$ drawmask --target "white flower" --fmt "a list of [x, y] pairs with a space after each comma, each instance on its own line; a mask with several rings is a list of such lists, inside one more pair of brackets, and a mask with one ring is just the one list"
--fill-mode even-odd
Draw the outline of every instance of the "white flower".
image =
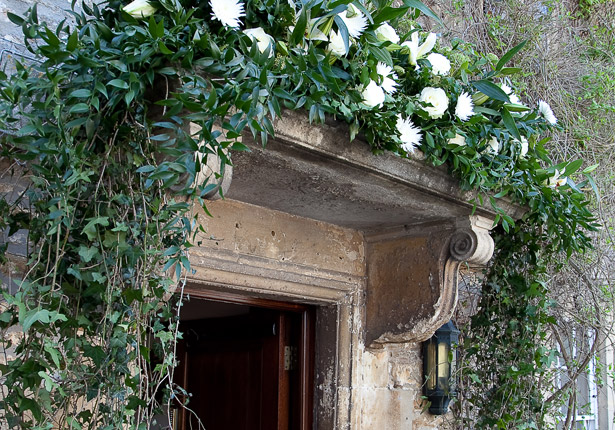
[[455, 137], [450, 139], [449, 139], [448, 143], [451, 144], [461, 146], [466, 146], [466, 141], [465, 136], [464, 136], [460, 134], [456, 133]]
[[500, 144], [495, 136], [493, 136], [487, 143], [488, 147], [487, 152], [494, 155], [498, 153], [500, 148]]
[[343, 21], [347, 28], [350, 37], [359, 38], [365, 29], [367, 25], [367, 20], [361, 11], [356, 8], [353, 4], [349, 4], [347, 10], [338, 14]]
[[306, 30], [306, 38], [309, 40], [313, 40], [328, 41], [327, 37], [324, 32], [321, 31], [317, 26], [317, 25], [321, 18], [314, 18], [309, 21]]
[[396, 91], [397, 83], [395, 80], [397, 79], [397, 75], [390, 66], [386, 65], [385, 63], [379, 62], [377, 65], [377, 73], [384, 78], [383, 79], [381, 86], [384, 91], [389, 94], [393, 94]]
[[512, 88], [506, 84], [501, 82], [500, 87], [507, 95], [510, 95], [512, 92]]
[[333, 54], [341, 57], [346, 55], [348, 51], [347, 50], [340, 32], [335, 32], [337, 31], [332, 30], [330, 36], [330, 42], [327, 47], [327, 50], [333, 53]]
[[527, 153], [529, 148], [528, 140], [525, 136], [521, 136], [521, 141], [520, 141], [516, 139], [513, 140], [513, 143], [517, 145], [517, 144], [520, 145], [520, 151], [519, 155], [520, 157], [524, 157]]
[[519, 97], [515, 94], [511, 94], [510, 96], [509, 94], [509, 98], [511, 102], [511, 103], [516, 104], [521, 104], [521, 101]]
[[546, 121], [550, 123], [551, 125], [555, 125], [557, 123], [557, 119], [554, 114], [550, 106], [546, 101], [540, 100], [538, 106], [539, 113], [544, 117]]
[[269, 57], [273, 56], [273, 47], [274, 41], [273, 37], [266, 33], [260, 26], [256, 28], [243, 30], [243, 32], [256, 42], [259, 50], [261, 53], [265, 52], [270, 47]]
[[396, 124], [396, 128], [400, 135], [399, 137], [402, 142], [401, 148], [408, 153], [412, 153], [420, 143], [422, 139], [421, 130], [420, 128], [415, 126], [409, 118], [405, 120], [402, 119], [401, 115], [399, 115]]
[[385, 95], [383, 89], [375, 82], [372, 79], [362, 93], [363, 99], [363, 103], [371, 108], [373, 107], [380, 106], [384, 103]]
[[474, 113], [473, 108], [474, 106], [472, 98], [468, 93], [462, 92], [459, 96], [457, 102], [455, 110], [455, 115], [462, 121], [467, 121]]
[[431, 63], [432, 67], [432, 73], [435, 75], [439, 75], [444, 76], [448, 74], [451, 68], [451, 64], [449, 60], [443, 55], [438, 53], [432, 53], [427, 56], [427, 60]]
[[553, 176], [548, 179], [548, 181], [547, 185], [552, 188], [556, 188], [557, 187], [566, 185], [567, 181], [567, 177], [561, 178], [560, 177], [564, 172], [564, 170], [555, 170]]
[[238, 0], [209, 0], [209, 3], [212, 9], [212, 19], [217, 19], [225, 26], [237, 29], [241, 23], [239, 19], [240, 17], [245, 16], [244, 8], [244, 4]]
[[130, 15], [135, 18], [145, 18], [150, 16], [154, 14], [157, 9], [148, 2], [149, 1], [143, 0], [135, 0], [121, 8]]
[[420, 94], [419, 101], [429, 105], [422, 108], [427, 112], [432, 119], [440, 119], [448, 108], [449, 100], [444, 91], [441, 88], [425, 87]]
[[414, 32], [411, 36], [411, 40], [405, 42], [400, 46], [409, 48], [409, 61], [411, 65], [417, 65], [417, 60], [423, 57], [432, 50], [435, 45], [438, 36], [434, 33], [429, 33], [424, 43], [419, 46], [419, 37], [418, 32]]
[[375, 30], [375, 33], [378, 39], [383, 42], [388, 41], [398, 45], [400, 38], [395, 31], [391, 25], [384, 23]]

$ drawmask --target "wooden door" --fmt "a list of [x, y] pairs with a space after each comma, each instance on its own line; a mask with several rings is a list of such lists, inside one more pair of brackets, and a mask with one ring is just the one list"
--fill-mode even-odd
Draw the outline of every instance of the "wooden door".
[[182, 322], [181, 327], [184, 337], [178, 348], [180, 365], [176, 373], [180, 378], [179, 382], [190, 395], [187, 411], [181, 413], [179, 429], [234, 430], [308, 430], [311, 426], [311, 410], [312, 359], [313, 351], [307, 351], [305, 346], [313, 344], [305, 336], [312, 336], [310, 312], [307, 308], [289, 310], [247, 306], [245, 314], [226, 317], [206, 318]]

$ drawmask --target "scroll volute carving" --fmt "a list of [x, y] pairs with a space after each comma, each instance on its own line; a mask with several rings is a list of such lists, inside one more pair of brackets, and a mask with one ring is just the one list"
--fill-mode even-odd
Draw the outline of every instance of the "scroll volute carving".
[[457, 301], [457, 277], [459, 265], [466, 261], [475, 265], [485, 265], [494, 252], [494, 244], [489, 234], [491, 221], [478, 215], [454, 223], [425, 225], [384, 235], [373, 235], [367, 238], [368, 280], [366, 299], [366, 345], [376, 346], [377, 344], [422, 341], [430, 337], [435, 330], [450, 319]]

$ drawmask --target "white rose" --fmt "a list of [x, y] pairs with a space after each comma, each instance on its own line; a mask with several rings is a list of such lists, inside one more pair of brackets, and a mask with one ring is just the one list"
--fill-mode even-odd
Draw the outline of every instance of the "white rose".
[[384, 23], [375, 30], [375, 33], [379, 41], [389, 41], [395, 44], [399, 44], [400, 38], [392, 27], [388, 23]]
[[451, 63], [444, 55], [436, 53], [432, 53], [427, 56], [427, 60], [429, 61], [432, 66], [432, 73], [435, 75], [439, 75], [443, 76], [448, 74], [451, 68]]
[[487, 143], [488, 147], [487, 152], [494, 155], [498, 153], [500, 148], [500, 145], [496, 137], [492, 137]]
[[157, 9], [148, 2], [149, 1], [143, 0], [135, 0], [121, 8], [130, 15], [135, 18], [145, 18], [150, 16], [154, 14]]
[[436, 119], [441, 118], [448, 108], [449, 100], [444, 91], [441, 88], [425, 87], [420, 94], [419, 101], [429, 105], [422, 108], [427, 112], [431, 118]]
[[340, 57], [345, 56], [347, 53], [346, 47], [344, 43], [343, 37], [341, 36], [341, 32], [337, 32], [332, 29], [330, 37], [330, 42], [327, 47], [327, 50], [336, 55]]
[[243, 30], [244, 33], [257, 42], [258, 49], [261, 53], [265, 52], [268, 47], [270, 48], [269, 57], [273, 56], [273, 45], [274, 41], [273, 37], [266, 33], [260, 26], [256, 28]]
[[363, 100], [364, 104], [371, 108], [373, 107], [380, 106], [384, 103], [385, 98], [385, 94], [383, 90], [377, 83], [372, 80], [362, 92]]
[[466, 140], [464, 136], [460, 134], [457, 133], [454, 138], [449, 139], [448, 143], [451, 144], [461, 146], [465, 146], [466, 144]]

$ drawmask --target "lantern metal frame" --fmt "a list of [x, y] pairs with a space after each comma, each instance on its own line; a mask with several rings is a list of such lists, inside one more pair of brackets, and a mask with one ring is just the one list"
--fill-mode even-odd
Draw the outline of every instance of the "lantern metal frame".
[[431, 414], [440, 415], [447, 413], [450, 400], [456, 396], [456, 383], [455, 379], [456, 369], [456, 350], [455, 345], [458, 344], [460, 331], [456, 328], [451, 320], [438, 329], [431, 338], [423, 343], [423, 366], [425, 381], [423, 387], [424, 394], [430, 402], [429, 411]]

